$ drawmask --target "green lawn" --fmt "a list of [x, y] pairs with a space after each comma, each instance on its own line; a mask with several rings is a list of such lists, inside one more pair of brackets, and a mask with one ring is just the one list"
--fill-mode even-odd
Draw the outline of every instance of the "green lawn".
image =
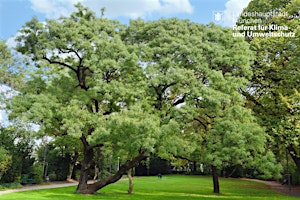
[[275, 192], [263, 184], [254, 182], [230, 179], [220, 179], [221, 191], [221, 195], [216, 195], [212, 193], [212, 181], [210, 177], [194, 176], [183, 176], [172, 175], [168, 176], [164, 176], [162, 180], [158, 180], [157, 177], [135, 178], [134, 181], [135, 185], [134, 194], [130, 195], [126, 194], [128, 183], [124, 180], [118, 182], [105, 188], [94, 195], [86, 195], [74, 194], [75, 187], [71, 187], [52, 189], [22, 192], [0, 195], [0, 200], [67, 200], [108, 200], [112, 199], [125, 200], [177, 200], [202, 199], [241, 199], [245, 200], [250, 199], [264, 199], [268, 200], [273, 199], [278, 199], [282, 200], [287, 199], [299, 199], [282, 195]]

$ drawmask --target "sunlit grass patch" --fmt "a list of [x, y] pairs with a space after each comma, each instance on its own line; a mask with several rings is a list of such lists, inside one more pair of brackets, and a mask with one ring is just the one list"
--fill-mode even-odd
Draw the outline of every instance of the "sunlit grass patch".
[[169, 176], [164, 176], [162, 180], [158, 180], [157, 177], [150, 177], [136, 178], [134, 179], [135, 187], [132, 195], [128, 195], [127, 192], [128, 183], [126, 180], [122, 180], [105, 188], [104, 188], [93, 195], [87, 195], [75, 194], [76, 187], [70, 187], [42, 190], [30, 191], [1, 195], [0, 200], [20, 200], [24, 199], [37, 200], [98, 200], [147, 200], [177, 200], [216, 199], [241, 199], [246, 200], [251, 199], [275, 199], [298, 199], [282, 195], [272, 190], [267, 186], [261, 183], [234, 179], [220, 179], [221, 194], [213, 194], [212, 181], [210, 177], [196, 176], [172, 175]]

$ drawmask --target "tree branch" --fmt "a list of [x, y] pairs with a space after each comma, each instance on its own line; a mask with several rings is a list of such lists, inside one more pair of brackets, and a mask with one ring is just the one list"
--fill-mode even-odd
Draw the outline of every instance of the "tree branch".
[[57, 61], [54, 61], [50, 59], [45, 56], [42, 57], [42, 58], [47, 61], [51, 64], [56, 64], [66, 67], [70, 69], [76, 73], [77, 73], [76, 69], [69, 65], [65, 63]]

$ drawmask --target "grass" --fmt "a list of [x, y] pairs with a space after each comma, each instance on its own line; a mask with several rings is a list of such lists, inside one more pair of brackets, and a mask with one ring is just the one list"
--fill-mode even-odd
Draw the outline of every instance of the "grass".
[[212, 192], [212, 181], [210, 177], [194, 176], [185, 176], [171, 175], [169, 176], [164, 176], [162, 180], [158, 180], [157, 177], [134, 178], [135, 187], [132, 196], [126, 193], [128, 185], [128, 181], [122, 180], [103, 189], [94, 195], [86, 195], [74, 194], [75, 187], [71, 187], [21, 192], [0, 195], [0, 200], [28, 200], [26, 199], [35, 200], [109, 200], [113, 199], [122, 200], [183, 200], [210, 199], [210, 200], [221, 199], [241, 199], [245, 200], [252, 199], [258, 200], [263, 199], [269, 200], [274, 199], [278, 199], [282, 200], [289, 199], [299, 199], [282, 195], [270, 189], [264, 184], [244, 180], [226, 179], [220, 179], [221, 194], [217, 195]]

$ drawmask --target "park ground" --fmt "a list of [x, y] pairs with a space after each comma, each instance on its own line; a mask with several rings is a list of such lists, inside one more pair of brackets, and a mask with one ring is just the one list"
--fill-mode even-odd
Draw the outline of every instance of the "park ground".
[[300, 196], [300, 187], [294, 187], [290, 188], [273, 181], [265, 181], [245, 179], [220, 179], [221, 187], [221, 194], [217, 195], [212, 193], [212, 182], [210, 177], [196, 176], [181, 176], [174, 175], [170, 176], [164, 176], [162, 180], [157, 179], [157, 177], [150, 177], [134, 178], [135, 183], [134, 194], [130, 195], [125, 194], [129, 183], [124, 179], [103, 189], [94, 195], [84, 195], [74, 194], [76, 183], [59, 182], [51, 183], [47, 185], [36, 185], [26, 186], [20, 189], [0, 191], [0, 200], [11, 200], [26, 199], [30, 196], [31, 200], [40, 199], [51, 200], [49, 199], [64, 200], [85, 199], [90, 200], [113, 199], [126, 200], [149, 199], [153, 200], [158, 199], [162, 200], [166, 199], [185, 199], [241, 199], [245, 200], [250, 199], [298, 199]]

